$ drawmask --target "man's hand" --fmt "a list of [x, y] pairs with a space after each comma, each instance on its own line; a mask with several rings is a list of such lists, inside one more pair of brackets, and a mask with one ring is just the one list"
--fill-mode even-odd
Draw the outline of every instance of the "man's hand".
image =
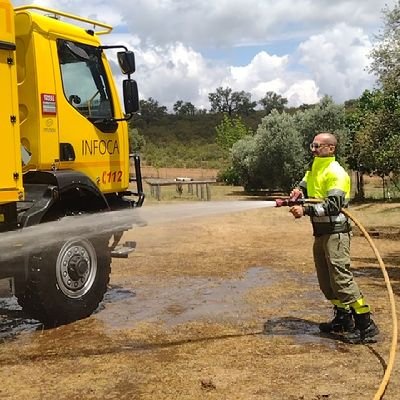
[[289, 197], [291, 198], [295, 197], [296, 198], [303, 198], [303, 194], [302, 190], [298, 188], [294, 188], [290, 193]]
[[295, 218], [300, 218], [304, 216], [304, 209], [302, 205], [295, 205], [290, 208], [289, 211]]

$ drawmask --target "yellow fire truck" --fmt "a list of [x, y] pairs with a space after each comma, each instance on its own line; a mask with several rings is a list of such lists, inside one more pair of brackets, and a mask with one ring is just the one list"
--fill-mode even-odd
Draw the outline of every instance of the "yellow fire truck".
[[[0, 0], [0, 131], [1, 135], [0, 204], [0, 236], [13, 231], [18, 232], [35, 225], [62, 220], [65, 216], [76, 218], [85, 215], [141, 206], [144, 200], [139, 157], [134, 157], [136, 188], [131, 192], [128, 129], [127, 122], [139, 107], [137, 83], [130, 77], [135, 71], [134, 53], [123, 46], [105, 46], [100, 43], [99, 36], [110, 32], [112, 28], [106, 24], [59, 11], [34, 5], [15, 7], [7, 0]], [[0, 278], [12, 277], [14, 293], [23, 309], [28, 315], [50, 325], [58, 325], [88, 316], [97, 308], [107, 290], [112, 256], [125, 256], [133, 249], [133, 245], [121, 245], [119, 241], [127, 227], [90, 237], [74, 236], [60, 241], [54, 246], [45, 247], [0, 264]], [[123, 98], [125, 111], [121, 109], [109, 62], [106, 57], [107, 51], [116, 51], [121, 72], [127, 76], [123, 81]]]

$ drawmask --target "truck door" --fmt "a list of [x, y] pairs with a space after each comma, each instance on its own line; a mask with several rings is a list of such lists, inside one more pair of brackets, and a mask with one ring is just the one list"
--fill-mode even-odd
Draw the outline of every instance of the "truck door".
[[22, 179], [19, 129], [17, 116], [18, 112], [17, 82], [16, 77], [15, 48], [14, 12], [9, 1], [0, 0], [0, 86], [1, 90], [0, 99], [0, 137], [1, 141], [0, 168], [0, 203], [4, 203], [21, 200], [23, 191], [22, 186]]
[[57, 45], [58, 58], [60, 65], [60, 76], [62, 83], [62, 88], [59, 92], [65, 95], [59, 97], [59, 111], [60, 143], [68, 144], [74, 151], [74, 158], [69, 164], [66, 156], [60, 155], [62, 166], [81, 171], [92, 179], [103, 193], [112, 192], [121, 192], [126, 190], [128, 181], [128, 149], [127, 134], [124, 130], [124, 125], [113, 120], [115, 107], [111, 87], [111, 80], [107, 74], [103, 62], [102, 53], [97, 47], [58, 38]]

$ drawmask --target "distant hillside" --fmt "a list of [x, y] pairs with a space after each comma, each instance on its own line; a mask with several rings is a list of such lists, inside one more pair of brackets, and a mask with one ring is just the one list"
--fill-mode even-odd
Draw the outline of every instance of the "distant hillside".
[[[222, 120], [222, 114], [202, 114], [191, 116], [182, 116], [167, 114], [149, 121], [146, 121], [139, 116], [135, 116], [130, 126], [138, 129], [139, 133], [144, 139], [146, 144], [141, 150], [141, 156], [144, 163], [158, 167], [213, 168], [223, 168], [226, 164], [228, 155], [219, 148], [216, 143], [216, 132], [215, 128]], [[242, 116], [243, 123], [255, 131], [262, 118], [266, 113], [262, 111], [258, 111], [248, 116]]]

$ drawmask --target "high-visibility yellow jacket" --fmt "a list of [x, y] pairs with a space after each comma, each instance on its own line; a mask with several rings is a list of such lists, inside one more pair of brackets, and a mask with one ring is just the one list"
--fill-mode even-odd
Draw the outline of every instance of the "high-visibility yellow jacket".
[[335, 233], [348, 232], [352, 229], [349, 220], [341, 211], [342, 207], [347, 207], [350, 196], [351, 183], [349, 176], [342, 166], [333, 157], [315, 157], [311, 167], [306, 173], [300, 184], [305, 197], [321, 199], [321, 203], [306, 205], [304, 210], [306, 215], [310, 215], [315, 236]]

